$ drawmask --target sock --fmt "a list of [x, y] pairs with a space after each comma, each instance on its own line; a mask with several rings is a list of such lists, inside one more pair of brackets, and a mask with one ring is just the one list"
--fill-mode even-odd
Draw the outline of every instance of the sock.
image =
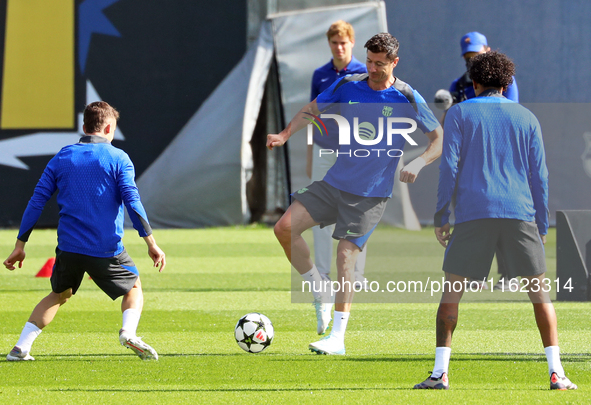
[[305, 281], [310, 282], [313, 295], [315, 300], [322, 300], [324, 293], [325, 287], [324, 289], [324, 284], [318, 271], [315, 265], [313, 265], [312, 269], [305, 273], [301, 275]]
[[558, 346], [549, 346], [544, 348], [546, 355], [549, 369], [549, 373], [551, 377], [552, 372], [556, 372], [559, 377], [564, 377], [565, 373], [563, 368], [561, 364], [559, 348]]
[[32, 345], [34, 341], [39, 335], [43, 331], [35, 325], [29, 322], [26, 322], [16, 346], [20, 348], [22, 353], [29, 353]]
[[448, 373], [449, 364], [451, 352], [451, 347], [436, 347], [436, 353], [434, 369], [431, 376], [433, 378], [439, 378], [444, 373]]
[[349, 318], [351, 312], [346, 312], [334, 311], [334, 315], [333, 328], [331, 334], [333, 336], [339, 338], [344, 342], [344, 336]]
[[141, 312], [136, 309], [131, 308], [123, 311], [123, 318], [122, 329], [126, 331], [128, 336], [136, 336], [136, 333], [140, 318]]

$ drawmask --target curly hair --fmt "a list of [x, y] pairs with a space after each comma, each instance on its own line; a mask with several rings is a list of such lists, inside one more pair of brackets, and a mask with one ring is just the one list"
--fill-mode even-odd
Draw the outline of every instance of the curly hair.
[[83, 119], [85, 128], [88, 133], [93, 133], [100, 132], [105, 124], [107, 119], [110, 118], [119, 119], [119, 112], [107, 103], [103, 101], [99, 101], [88, 104], [85, 109], [83, 115]]
[[364, 47], [369, 51], [376, 53], [383, 53], [385, 52], [388, 59], [393, 60], [398, 56], [399, 44], [398, 40], [389, 33], [380, 33], [375, 35], [367, 41]]
[[513, 77], [515, 73], [515, 66], [512, 60], [503, 53], [496, 51], [490, 51], [471, 58], [471, 66], [469, 70], [470, 78], [479, 84], [485, 87], [501, 88], [505, 88], [513, 82]]

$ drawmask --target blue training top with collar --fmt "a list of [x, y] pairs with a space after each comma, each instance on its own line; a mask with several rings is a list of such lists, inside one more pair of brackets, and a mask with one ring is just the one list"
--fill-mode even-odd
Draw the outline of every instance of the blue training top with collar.
[[122, 243], [124, 218], [123, 205], [125, 205], [134, 227], [142, 237], [149, 236], [152, 232], [134, 180], [135, 174], [134, 167], [128, 155], [123, 151], [113, 146], [102, 136], [88, 135], [81, 138], [79, 143], [64, 147], [50, 160], [37, 184], [23, 216], [18, 237], [22, 241], [27, 241], [46, 203], [57, 189], [57, 202], [59, 207], [58, 248], [64, 251], [98, 257], [113, 257], [122, 252], [124, 248]]
[[456, 196], [455, 214], [456, 224], [472, 220], [488, 218], [502, 218], [536, 222], [540, 234], [545, 235], [548, 229], [548, 174], [540, 125], [534, 114], [524, 107], [503, 97], [497, 92], [487, 91], [479, 96], [455, 105], [449, 109], [445, 121], [436, 213], [434, 219], [435, 226], [440, 227], [449, 222], [450, 206], [454, 192]]
[[[389, 157], [388, 152], [394, 150], [402, 151], [407, 141], [400, 135], [393, 135], [391, 145], [387, 145], [386, 127], [388, 118], [411, 118], [423, 132], [430, 132], [439, 127], [439, 123], [421, 95], [409, 85], [397, 78], [392, 86], [384, 90], [376, 91], [369, 87], [367, 74], [360, 74], [346, 77], [335, 83], [317, 97], [318, 108], [322, 111], [338, 106], [340, 110], [339, 114], [348, 120], [351, 130], [351, 145], [339, 145], [336, 162], [328, 171], [324, 180], [335, 188], [356, 195], [370, 197], [391, 197], [395, 172], [400, 156], [395, 152]], [[367, 132], [370, 138], [363, 140], [376, 140], [379, 127], [383, 128], [383, 136], [380, 142], [369, 146], [360, 143], [353, 137], [355, 117], [360, 127], [374, 129], [371, 139], [371, 130]], [[393, 123], [392, 128], [409, 128], [408, 124], [399, 124]], [[335, 133], [327, 133], [329, 137], [339, 138], [338, 129]]]

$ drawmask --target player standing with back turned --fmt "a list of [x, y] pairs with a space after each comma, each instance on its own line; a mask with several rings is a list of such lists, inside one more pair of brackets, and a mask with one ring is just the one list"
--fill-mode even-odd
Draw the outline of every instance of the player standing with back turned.
[[6, 358], [10, 361], [35, 360], [29, 353], [32, 345], [41, 332], [54, 318], [58, 310], [78, 290], [86, 271], [99, 287], [114, 300], [122, 295], [123, 326], [119, 332], [119, 343], [133, 351], [142, 359], [159, 359], [156, 351], [135, 335], [143, 307], [143, 294], [138, 270], [122, 245], [124, 212], [125, 205], [134, 227], [147, 244], [149, 256], [162, 272], [166, 264], [164, 252], [158, 247], [154, 238], [134, 180], [135, 173], [133, 164], [126, 153], [111, 145], [116, 129], [119, 113], [105, 101], [90, 103], [84, 110], [84, 130], [85, 134], [77, 144], [64, 147], [50, 160], [39, 181], [24, 213], [14, 250], [4, 262], [6, 269], [14, 270], [16, 262], [21, 268], [25, 257], [24, 247], [46, 203], [56, 191], [60, 217], [57, 231], [58, 243], [56, 250], [56, 259], [51, 278], [52, 292], [38, 303], [24, 327], [18, 341]]
[[[548, 176], [541, 130], [538, 120], [529, 110], [503, 96], [502, 92], [511, 82], [515, 70], [513, 62], [504, 54], [497, 52], [487, 52], [474, 57], [469, 71], [476, 97], [451, 107], [445, 121], [445, 131], [439, 181], [437, 211], [434, 218], [436, 239], [446, 248], [443, 264], [446, 281], [437, 314], [436, 327], [436, 358], [432, 374], [425, 381], [414, 386], [415, 389], [449, 389], [448, 374], [452, 337], [458, 321], [458, 307], [468, 278], [484, 279], [488, 276], [495, 249], [499, 249], [509, 266], [521, 277], [533, 307], [536, 321], [547, 358], [550, 378], [550, 389], [564, 390], [578, 388], [565, 375], [560, 359], [556, 316], [545, 277], [546, 268], [544, 248], [548, 226]], [[454, 232], [450, 234], [449, 208], [454, 192], [456, 199]]]

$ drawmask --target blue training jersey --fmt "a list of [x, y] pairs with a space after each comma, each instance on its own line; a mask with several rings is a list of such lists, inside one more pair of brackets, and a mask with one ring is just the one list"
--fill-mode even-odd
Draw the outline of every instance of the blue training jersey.
[[[419, 128], [424, 132], [430, 132], [439, 127], [439, 123], [420, 94], [398, 78], [392, 86], [382, 91], [373, 90], [368, 86], [367, 75], [355, 75], [336, 82], [317, 97], [318, 108], [322, 111], [327, 108], [332, 109], [336, 104], [340, 109], [340, 115], [350, 123], [350, 145], [340, 142], [336, 162], [328, 171], [323, 180], [337, 189], [357, 195], [369, 197], [391, 197], [396, 168], [405, 145], [409, 141], [397, 133], [387, 137], [389, 124], [392, 128], [411, 128], [407, 123], [390, 123], [390, 119], [403, 118], [414, 120]], [[359, 142], [354, 135], [356, 128], [364, 141], [373, 142], [370, 146]], [[329, 137], [339, 138], [339, 131], [328, 133]], [[327, 118], [322, 121], [332, 121]]]
[[36, 223], [46, 203], [57, 189], [57, 202], [59, 207], [58, 248], [64, 251], [98, 257], [112, 257], [122, 252], [124, 248], [122, 243], [124, 218], [123, 205], [125, 204], [134, 227], [142, 237], [149, 236], [152, 232], [134, 180], [135, 175], [134, 166], [126, 153], [110, 144], [104, 137], [90, 135], [82, 137], [79, 143], [64, 147], [50, 160], [37, 184], [23, 216], [19, 232], [18, 239], [26, 242]]
[[[320, 94], [329, 87], [336, 81], [348, 75], [366, 73], [367, 71], [365, 64], [361, 63], [353, 56], [350, 62], [343, 70], [339, 71], [334, 67], [333, 60], [315, 70], [313, 75], [311, 87], [311, 96], [310, 101], [313, 101]], [[338, 149], [338, 143], [334, 137], [330, 138], [326, 136], [314, 127], [313, 138], [314, 143], [322, 148], [335, 150]], [[326, 122], [328, 132], [334, 131], [338, 130], [336, 124], [332, 122]]]
[[548, 174], [540, 125], [535, 115], [522, 106], [503, 97], [497, 92], [488, 91], [480, 96], [455, 105], [449, 109], [445, 121], [442, 158], [440, 168], [437, 209], [434, 226], [439, 227], [449, 222], [449, 208], [455, 189], [456, 195], [455, 215], [457, 223], [486, 218], [502, 218], [535, 221], [541, 234], [546, 235], [548, 227]]

